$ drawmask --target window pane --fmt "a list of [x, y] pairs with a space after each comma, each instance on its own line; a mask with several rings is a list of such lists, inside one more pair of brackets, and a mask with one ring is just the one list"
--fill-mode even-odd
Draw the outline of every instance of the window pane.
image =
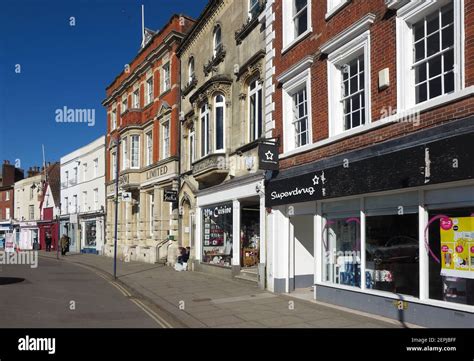
[[423, 21], [416, 23], [413, 27], [415, 41], [417, 41], [424, 37], [424, 21]]
[[423, 83], [417, 86], [416, 87], [416, 103], [419, 103], [427, 100], [427, 84], [425, 83]]
[[307, 9], [304, 9], [295, 20], [296, 34], [296, 36], [298, 36], [302, 34], [306, 31], [308, 27], [307, 20]]
[[442, 26], [445, 26], [454, 22], [453, 15], [453, 5], [451, 4], [442, 8]]
[[306, 7], [307, 4], [307, 0], [295, 0], [295, 14], [297, 13], [305, 7]]
[[324, 253], [323, 257], [324, 269], [324, 280], [333, 283], [347, 285], [356, 287], [360, 287], [360, 220], [355, 214], [354, 217], [332, 219], [326, 216], [326, 225], [323, 237], [323, 249]]
[[437, 56], [429, 61], [429, 77], [432, 78], [436, 76], [441, 74], [441, 56]]
[[[472, 238], [465, 238], [461, 235], [472, 233], [474, 226], [473, 208], [459, 208], [457, 209], [446, 209], [429, 212], [429, 220], [437, 216], [447, 216], [434, 220], [429, 227], [429, 247], [437, 259], [436, 261], [430, 253], [429, 260], [429, 297], [433, 299], [462, 304], [474, 305], [474, 279], [463, 278], [461, 273], [466, 272], [471, 273], [465, 269], [474, 270], [474, 253], [472, 249], [474, 242]], [[443, 227], [440, 226], [443, 221]]]
[[357, 111], [353, 113], [352, 114], [352, 126], [355, 127], [359, 126], [361, 124], [360, 113], [361, 112]]
[[422, 40], [415, 44], [415, 61], [418, 61], [424, 58], [425, 56], [425, 49], [424, 40]]
[[405, 215], [395, 215], [371, 216], [366, 218], [366, 278], [367, 288], [370, 288], [419, 297], [419, 267], [418, 260], [419, 256], [418, 237], [418, 214], [409, 214]]
[[255, 94], [250, 97], [249, 101], [250, 109], [250, 116], [249, 120], [250, 130], [250, 137], [253, 141], [256, 137], [256, 131], [255, 127], [256, 119], [256, 96]]
[[429, 89], [430, 99], [440, 95], [442, 94], [442, 77], [438, 77], [429, 81]]
[[428, 35], [438, 30], [439, 28], [439, 14], [437, 10], [436, 12], [432, 14], [426, 18], [427, 24], [427, 35]]
[[444, 49], [450, 47], [454, 45], [454, 25], [450, 25], [450, 26], [442, 30], [442, 48]]
[[216, 150], [220, 150], [224, 148], [224, 108], [221, 106], [217, 107], [216, 108]]
[[440, 42], [439, 36], [439, 32], [436, 33], [432, 35], [427, 38], [427, 56], [431, 56], [431, 55], [435, 54], [440, 51], [439, 45], [440, 47], [439, 40]]
[[454, 72], [449, 72], [451, 73], [446, 74], [444, 79], [444, 83], [445, 90], [444, 88], [445, 93], [449, 93], [454, 91]]
[[417, 84], [426, 81], [427, 77], [426, 70], [426, 64], [424, 63], [415, 68], [415, 83]]

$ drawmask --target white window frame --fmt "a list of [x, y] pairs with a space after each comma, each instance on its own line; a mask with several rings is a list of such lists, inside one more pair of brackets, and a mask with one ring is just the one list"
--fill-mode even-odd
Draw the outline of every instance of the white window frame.
[[[363, 33], [332, 52], [328, 56], [328, 108], [329, 130], [329, 137], [333, 137], [356, 128], [362, 127], [371, 123], [371, 81], [370, 76], [371, 72], [370, 55], [370, 31], [368, 30]], [[344, 64], [356, 57], [362, 54], [363, 51], [364, 57], [364, 62], [365, 66], [364, 71], [365, 84], [364, 88], [365, 96], [365, 123], [350, 129], [344, 130], [343, 108], [341, 103], [342, 95], [342, 73], [340, 67]]]
[[140, 89], [138, 88], [134, 90], [132, 94], [132, 98], [133, 102], [132, 107], [135, 109], [140, 109]]
[[87, 181], [87, 163], [83, 163], [83, 182]]
[[[258, 78], [252, 78], [248, 85], [248, 100], [247, 109], [248, 127], [247, 132], [248, 130], [248, 138], [249, 142], [255, 141], [261, 137], [264, 133], [264, 108], [263, 110], [264, 105], [263, 88], [261, 83]], [[251, 110], [250, 101], [252, 96], [255, 96], [256, 112], [254, 121], [255, 121], [254, 127], [255, 131], [255, 135], [256, 136], [252, 137], [251, 130]], [[261, 131], [260, 136], [257, 136], [258, 131], [257, 131], [259, 119], [258, 118], [258, 108], [259, 100], [261, 105], [262, 109], [260, 109], [260, 115]], [[255, 89], [251, 90], [251, 85], [254, 81], [256, 84]]]
[[149, 104], [153, 102], [153, 76], [150, 76], [146, 81], [146, 89], [147, 87], [146, 94], [146, 100], [147, 104]]
[[[216, 94], [213, 98], [213, 140], [214, 152], [217, 153], [221, 152], [225, 152], [226, 144], [226, 99], [224, 94]], [[223, 139], [222, 140], [222, 148], [217, 149], [217, 107], [222, 107], [223, 111], [222, 110], [222, 115], [223, 119], [222, 120], [223, 124], [222, 135]], [[217, 97], [220, 96], [223, 98], [223, 102], [217, 102]]]
[[195, 132], [193, 129], [189, 134], [189, 168], [190, 170], [192, 168], [192, 164], [195, 162], [196, 158], [196, 143]]
[[188, 64], [188, 83], [189, 85], [192, 81], [195, 75], [195, 61], [194, 57], [190, 57]]
[[98, 177], [99, 170], [98, 169], [99, 163], [98, 165], [99, 161], [98, 158], [95, 158], [93, 162], [94, 164], [94, 178]]
[[7, 219], [7, 220], [11, 218], [10, 209], [11, 208], [7, 207], [5, 209], [5, 219]]
[[124, 170], [129, 169], [130, 161], [128, 149], [129, 149], [128, 144], [129, 146], [128, 138], [126, 135], [122, 140], [121, 142], [122, 146], [122, 170]]
[[[202, 158], [210, 154], [210, 133], [209, 129], [210, 123], [210, 115], [209, 108], [208, 104], [206, 104], [201, 107], [200, 108], [199, 124], [200, 134], [200, 154], [201, 158]], [[203, 133], [205, 134], [204, 138], [206, 143], [202, 144], [202, 141]], [[202, 124], [203, 122], [203, 117], [206, 121], [205, 122], [205, 128], [204, 130]], [[203, 113], [202, 110], [203, 107], [205, 107], [205, 111]], [[208, 150], [206, 151], [208, 152], [203, 151], [203, 147]]]
[[77, 195], [74, 195], [73, 197], [74, 213], [78, 213], [78, 204]]
[[[427, 1], [414, 1], [409, 3], [400, 9], [397, 13], [396, 23], [397, 41], [397, 112], [406, 111], [421, 105], [425, 108], [429, 108], [433, 106], [441, 105], [449, 99], [446, 94], [433, 98], [421, 103], [415, 104], [415, 72], [412, 68], [413, 60], [413, 55], [412, 51], [413, 43], [413, 36], [412, 25], [426, 16], [446, 5], [451, 1], [448, 0], [439, 0], [435, 2]], [[465, 47], [464, 0], [453, 1], [454, 30], [454, 62], [455, 66], [454, 81], [454, 94], [459, 93], [465, 88], [465, 56], [464, 58]]]
[[308, 27], [307, 30], [298, 36], [295, 35], [294, 20], [293, 21], [294, 16], [293, 11], [294, 0], [287, 0], [282, 2], [282, 30], [282, 41], [283, 39], [282, 53], [286, 52], [289, 49], [295, 45], [309, 34], [312, 32], [312, 1], [308, 0], [307, 7], [307, 23]]
[[10, 191], [6, 191], [6, 194], [5, 201], [9, 201], [10, 199]]
[[325, 16], [326, 20], [327, 20], [338, 12], [350, 2], [352, 0], [327, 0], [327, 12]]
[[87, 191], [83, 191], [82, 196], [82, 211], [85, 212], [87, 211]]
[[152, 236], [154, 235], [154, 192], [152, 192], [148, 194], [149, 199], [149, 220], [150, 230], [149, 235]]
[[[214, 28], [213, 35], [213, 57], [216, 57], [217, 54], [219, 49], [222, 45], [222, 28], [220, 24], [219, 24]], [[217, 43], [217, 37], [218, 31], [220, 34], [220, 41], [221, 42]]]
[[147, 132], [146, 133], [146, 166], [150, 166], [153, 162], [153, 133], [151, 129]]
[[34, 220], [34, 205], [29, 205], [29, 220]]
[[117, 156], [116, 151], [115, 151], [111, 153], [111, 159], [112, 157], [111, 166], [112, 170], [111, 179], [115, 179], [117, 171]]
[[96, 212], [99, 208], [99, 203], [98, 188], [96, 188], [93, 190], [94, 194], [94, 210], [96, 210]]
[[113, 109], [111, 112], [111, 130], [115, 130], [117, 127], [117, 118], [116, 109]]
[[121, 107], [121, 114], [122, 114], [127, 111], [128, 105], [128, 97], [126, 94], [123, 98], [122, 96]]
[[171, 66], [169, 61], [163, 65], [162, 70], [162, 89], [161, 93], [163, 93], [171, 89]]
[[[130, 137], [130, 169], [139, 169], [140, 167], [140, 135], [136, 134], [132, 134]], [[135, 159], [134, 154], [136, 151], [136, 165], [134, 162]]]
[[[169, 157], [170, 155], [170, 144], [171, 136], [170, 132], [171, 128], [171, 119], [168, 117], [161, 122], [161, 142], [162, 146], [161, 153], [161, 159], [165, 159]], [[167, 130], [167, 135], [166, 133]]]
[[[312, 102], [311, 95], [312, 91], [311, 86], [311, 69], [307, 68], [283, 84], [283, 122], [284, 128], [283, 141], [284, 151], [285, 153], [290, 151], [311, 145], [313, 141], [312, 120]], [[296, 147], [295, 142], [295, 131], [293, 123], [294, 122], [293, 101], [293, 95], [304, 87], [306, 88], [308, 113], [308, 132], [309, 142], [305, 145], [300, 147]]]
[[66, 189], [69, 185], [69, 171], [65, 171], [65, 179]]
[[67, 197], [65, 197], [65, 214], [69, 214], [69, 198]]
[[[248, 0], [248, 18], [251, 20], [253, 20], [253, 15], [252, 11], [254, 8], [259, 6], [260, 0]], [[252, 2], [255, 2], [254, 6], [253, 4], [252, 6]]]

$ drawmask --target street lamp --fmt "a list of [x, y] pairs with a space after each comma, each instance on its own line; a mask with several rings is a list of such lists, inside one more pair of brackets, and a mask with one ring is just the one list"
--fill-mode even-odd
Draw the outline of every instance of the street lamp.
[[116, 161], [115, 170], [115, 211], [114, 234], [114, 279], [118, 278], [116, 272], [117, 264], [117, 249], [118, 227], [118, 186], [119, 180], [120, 148], [119, 150], [120, 142], [120, 137], [111, 140], [111, 147], [116, 145], [116, 152], [115, 163]]

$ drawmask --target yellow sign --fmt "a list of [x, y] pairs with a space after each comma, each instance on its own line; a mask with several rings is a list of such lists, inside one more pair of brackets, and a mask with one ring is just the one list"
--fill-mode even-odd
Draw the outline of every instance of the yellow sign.
[[474, 217], [461, 217], [457, 218], [442, 218], [440, 222], [441, 248], [441, 275], [448, 276], [474, 279]]

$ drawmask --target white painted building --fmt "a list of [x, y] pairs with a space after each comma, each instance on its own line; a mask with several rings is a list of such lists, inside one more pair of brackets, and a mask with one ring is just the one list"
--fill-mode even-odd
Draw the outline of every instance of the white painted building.
[[61, 158], [61, 234], [67, 234], [70, 238], [70, 252], [86, 252], [102, 254], [104, 245], [105, 215], [105, 137], [102, 136], [91, 143], [72, 152]]

